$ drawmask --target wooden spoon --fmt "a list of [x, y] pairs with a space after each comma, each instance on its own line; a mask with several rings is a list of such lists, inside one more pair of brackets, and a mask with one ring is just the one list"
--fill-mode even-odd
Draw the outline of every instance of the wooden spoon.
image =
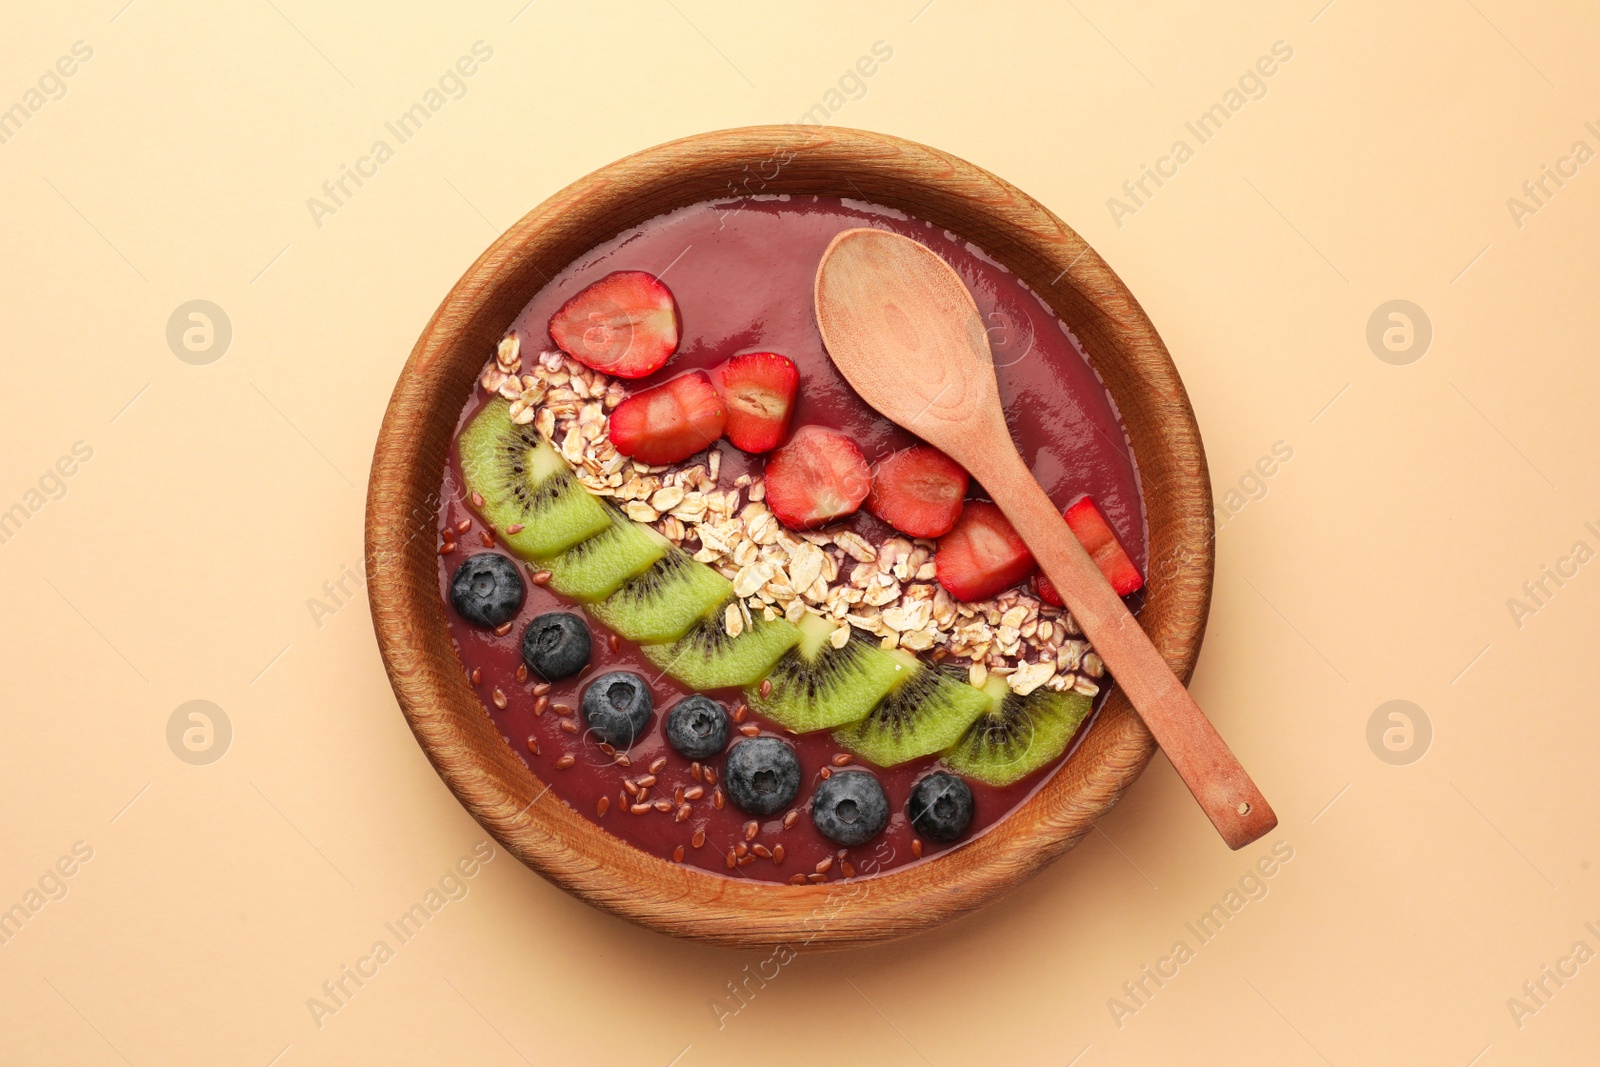
[[868, 405], [958, 461], [984, 487], [1019, 533], [1168, 758], [1230, 848], [1239, 849], [1270, 831], [1278, 822], [1271, 807], [1100, 572], [1021, 459], [1009, 435], [1000, 399], [987, 335], [973, 298], [956, 272], [930, 249], [907, 237], [863, 227], [838, 233], [823, 254], [815, 280], [816, 315], [822, 337], [835, 366]]

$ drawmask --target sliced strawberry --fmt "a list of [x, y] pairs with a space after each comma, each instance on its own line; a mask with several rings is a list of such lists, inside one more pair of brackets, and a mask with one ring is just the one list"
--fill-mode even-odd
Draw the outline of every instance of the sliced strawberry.
[[952, 596], [964, 601], [984, 600], [1022, 581], [1035, 567], [1034, 558], [1021, 538], [995, 504], [975, 501], [966, 504], [953, 528], [939, 539], [935, 556], [936, 573], [939, 581]]
[[[1101, 512], [1090, 497], [1084, 496], [1067, 510], [1065, 518], [1080, 542], [1117, 593], [1125, 596], [1140, 589], [1145, 582]], [[1060, 595], [1047, 577], [1041, 573], [1035, 578], [1036, 590], [1040, 599], [1057, 606], [1064, 605]]]
[[748, 453], [764, 453], [777, 447], [787, 433], [799, 381], [799, 372], [793, 361], [777, 352], [754, 352], [734, 356], [716, 372], [715, 380], [728, 408], [726, 437], [738, 448]]
[[867, 495], [871, 484], [871, 473], [857, 444], [843, 433], [820, 426], [803, 426], [794, 433], [790, 441], [767, 459], [765, 470], [765, 499], [772, 513], [785, 525], [793, 529], [810, 529], [855, 512]]
[[653, 275], [640, 271], [616, 271], [570, 298], [550, 319], [549, 334], [560, 349], [588, 367], [623, 378], [640, 378], [660, 368], [677, 348], [680, 333], [678, 311], [671, 291]]
[[899, 531], [914, 537], [937, 538], [950, 531], [960, 514], [969, 479], [966, 470], [935, 448], [924, 444], [895, 452], [879, 462], [874, 471], [872, 488], [865, 505], [867, 510]]
[[697, 370], [679, 376], [660, 385], [633, 395], [622, 401], [610, 415], [609, 438], [619, 453], [649, 464], [674, 463], [706, 448], [721, 436], [726, 420], [726, 406], [705, 372]]

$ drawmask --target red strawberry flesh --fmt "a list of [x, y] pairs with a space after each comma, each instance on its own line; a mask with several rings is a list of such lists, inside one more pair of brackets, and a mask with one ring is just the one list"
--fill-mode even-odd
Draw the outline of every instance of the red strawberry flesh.
[[549, 332], [554, 342], [563, 351], [590, 368], [623, 378], [640, 378], [660, 368], [676, 349], [680, 335], [678, 310], [671, 291], [654, 276], [642, 271], [616, 271], [584, 289], [561, 306], [550, 319]]
[[717, 384], [729, 410], [725, 435], [738, 448], [748, 453], [765, 453], [777, 447], [787, 433], [799, 384], [799, 372], [794, 362], [781, 354], [769, 352], [754, 352], [734, 356], [717, 372]]
[[[1143, 587], [1144, 580], [1107, 521], [1091, 498], [1085, 496], [1070, 507], [1065, 514], [1066, 521], [1118, 595], [1125, 596]], [[1057, 606], [1064, 605], [1060, 595], [1048, 578], [1041, 573], [1036, 577], [1036, 589], [1041, 599]]]
[[871, 473], [860, 450], [853, 440], [838, 431], [819, 426], [803, 426], [795, 432], [790, 441], [767, 459], [765, 470], [765, 500], [773, 515], [791, 529], [811, 529], [855, 512], [868, 493], [871, 482]]
[[984, 600], [1024, 580], [1035, 567], [1034, 558], [1020, 537], [995, 504], [975, 500], [966, 504], [953, 528], [939, 539], [935, 559], [937, 579], [957, 599], [965, 601]]
[[705, 449], [721, 436], [726, 419], [725, 405], [705, 372], [697, 370], [681, 375], [662, 384], [630, 396], [621, 402], [611, 414], [608, 428], [610, 440], [619, 453], [652, 465], [675, 463]]
[[866, 501], [867, 510], [899, 531], [914, 537], [937, 538], [950, 531], [961, 513], [969, 478], [965, 469], [935, 448], [924, 444], [895, 452], [879, 462], [874, 470], [872, 489]]

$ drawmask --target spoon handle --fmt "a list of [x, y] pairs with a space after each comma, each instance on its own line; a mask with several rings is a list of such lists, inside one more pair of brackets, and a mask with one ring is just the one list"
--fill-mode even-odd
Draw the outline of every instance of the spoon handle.
[[971, 471], [1014, 526], [1165, 754], [1229, 847], [1236, 850], [1260, 838], [1278, 824], [1274, 811], [1229, 748], [1164, 660], [1014, 450], [996, 448], [985, 453], [982, 471]]

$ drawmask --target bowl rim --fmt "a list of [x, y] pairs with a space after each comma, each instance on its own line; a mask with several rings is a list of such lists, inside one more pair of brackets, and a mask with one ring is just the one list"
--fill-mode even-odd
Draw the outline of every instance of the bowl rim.
[[894, 207], [960, 234], [1019, 276], [1072, 328], [1122, 418], [1138, 470], [1149, 536], [1147, 591], [1140, 622], [1177, 676], [1187, 682], [1201, 647], [1211, 595], [1214, 551], [1211, 491], [1198, 427], [1177, 370], [1151, 321], [1120, 279], [1080, 236], [1034, 199], [983, 169], [939, 150], [889, 135], [845, 128], [785, 125], [748, 127], [697, 134], [635, 153], [585, 176], [548, 198], [503, 233], [464, 273], [427, 323], [400, 374], [377, 437], [366, 510], [367, 588], [378, 644], [401, 711], [438, 774], [472, 816], [511, 853], [550, 881], [597, 907], [663, 933], [730, 946], [803, 945], [826, 947], [892, 939], [930, 928], [996, 899], [1071, 848], [1119, 799], [1147, 764], [1156, 746], [1119, 687], [1113, 691], [1075, 752], [1024, 804], [963, 847], [868, 878], [808, 886], [742, 881], [675, 864], [645, 853], [562, 804], [510, 748], [472, 690], [452, 644], [437, 589], [436, 520], [443, 467], [458, 416], [496, 343], [538, 288], [588, 249], [654, 216], [694, 202], [783, 193], [843, 196]]

